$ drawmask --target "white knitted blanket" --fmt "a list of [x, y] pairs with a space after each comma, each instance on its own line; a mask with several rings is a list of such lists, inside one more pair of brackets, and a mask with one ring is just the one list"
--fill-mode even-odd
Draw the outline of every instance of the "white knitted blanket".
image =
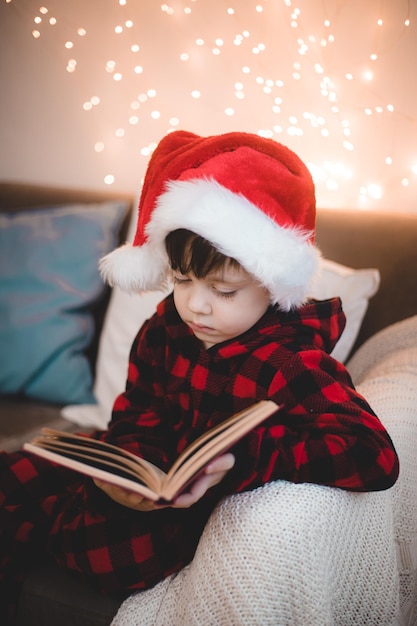
[[358, 389], [368, 400], [392, 437], [400, 458], [400, 479], [391, 491], [394, 529], [400, 584], [400, 598], [401, 610], [399, 622], [402, 626], [417, 626], [417, 316], [413, 316], [381, 331], [361, 347], [349, 362], [348, 367]]
[[224, 500], [210, 518], [193, 561], [190, 565], [148, 591], [133, 595], [123, 603], [111, 626], [410, 626], [417, 626], [416, 596], [417, 544], [417, 470], [415, 461], [417, 442], [417, 316], [399, 329], [397, 325], [383, 331], [366, 343], [348, 366], [360, 383], [359, 390], [365, 395], [388, 429], [399, 452], [401, 464], [400, 480], [393, 489], [379, 493], [357, 494], [320, 486], [277, 481], [252, 492], [235, 495]]

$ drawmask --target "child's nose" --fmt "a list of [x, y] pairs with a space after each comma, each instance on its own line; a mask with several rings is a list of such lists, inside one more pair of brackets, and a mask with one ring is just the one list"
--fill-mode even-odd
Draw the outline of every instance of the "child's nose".
[[189, 310], [195, 313], [208, 314], [211, 310], [211, 306], [209, 300], [208, 295], [205, 288], [198, 285], [194, 285], [191, 289], [189, 294], [188, 303]]

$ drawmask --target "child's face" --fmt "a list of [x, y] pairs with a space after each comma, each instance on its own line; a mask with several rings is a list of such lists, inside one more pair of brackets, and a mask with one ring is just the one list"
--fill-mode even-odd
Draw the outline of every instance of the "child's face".
[[184, 275], [177, 271], [173, 271], [174, 291], [174, 301], [180, 317], [203, 343], [206, 348], [235, 337], [249, 329], [260, 319], [267, 309], [270, 303], [270, 293], [242, 268], [227, 265], [219, 271], [215, 271], [204, 278], [198, 279], [192, 274]]

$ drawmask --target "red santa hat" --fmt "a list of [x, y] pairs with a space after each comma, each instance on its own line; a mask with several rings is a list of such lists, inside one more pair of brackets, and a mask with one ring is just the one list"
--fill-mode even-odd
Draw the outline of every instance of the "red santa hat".
[[169, 134], [162, 139], [151, 157], [145, 177], [139, 205], [137, 228], [133, 243], [128, 243], [112, 252], [101, 260], [100, 267], [103, 279], [131, 293], [164, 289], [169, 275], [169, 267], [164, 238], [168, 233], [177, 229], [187, 229], [205, 238], [224, 254], [235, 259], [271, 293], [271, 301], [286, 311], [299, 306], [306, 300], [306, 294], [317, 265], [319, 253], [314, 245], [315, 223], [315, 198], [314, 185], [309, 171], [297, 155], [282, 144], [253, 134], [234, 132], [217, 136], [201, 137], [186, 131], [177, 131]]

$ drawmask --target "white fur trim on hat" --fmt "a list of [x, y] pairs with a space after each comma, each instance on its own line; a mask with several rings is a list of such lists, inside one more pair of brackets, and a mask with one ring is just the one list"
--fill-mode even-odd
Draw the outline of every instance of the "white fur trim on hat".
[[102, 260], [100, 268], [104, 278], [128, 291], [164, 290], [169, 267], [165, 246], [165, 238], [169, 232], [182, 228], [192, 231], [208, 240], [222, 253], [235, 259], [271, 293], [271, 302], [286, 310], [300, 306], [305, 301], [307, 292], [318, 263], [319, 252], [311, 241], [312, 233], [293, 226], [286, 227], [278, 224], [243, 196], [232, 192], [213, 180], [201, 179], [193, 179], [185, 181], [172, 181], [167, 184], [165, 192], [160, 195], [145, 230], [147, 238], [146, 243], [140, 246], [126, 245], [111, 253]]

